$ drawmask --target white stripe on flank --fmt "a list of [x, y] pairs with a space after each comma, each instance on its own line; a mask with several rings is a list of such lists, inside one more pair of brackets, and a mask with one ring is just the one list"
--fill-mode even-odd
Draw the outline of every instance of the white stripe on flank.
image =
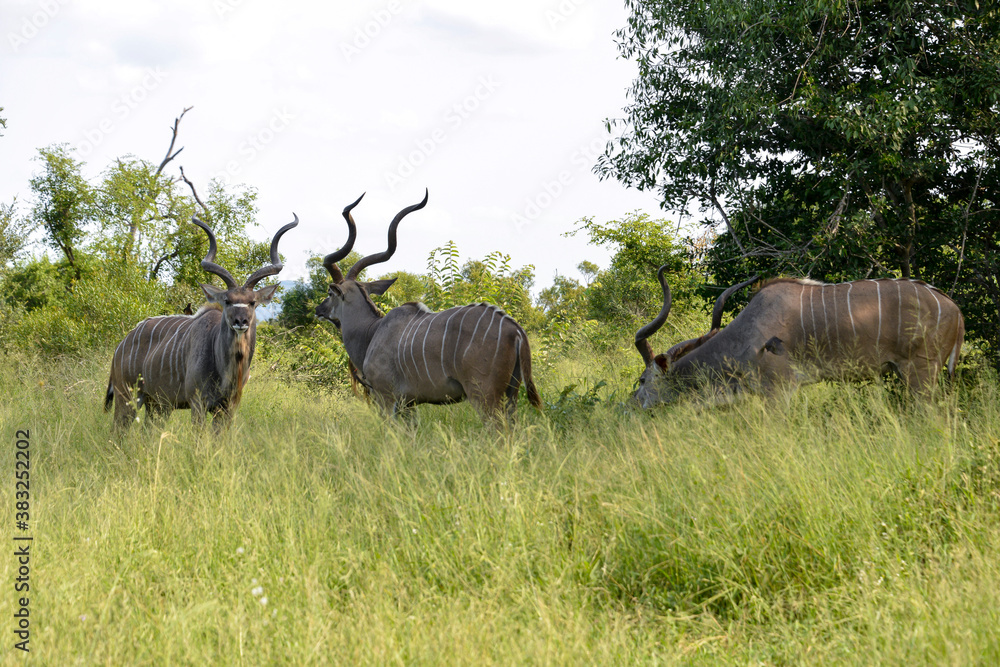
[[804, 324], [804, 294], [805, 286], [803, 283], [800, 295], [800, 324], [802, 329], [803, 335], [803, 342], [807, 336]]
[[414, 317], [407, 321], [397, 341], [397, 367], [402, 371], [404, 370], [405, 360], [405, 355], [403, 352], [403, 343], [407, 336], [407, 333], [413, 325], [416, 318]]
[[[134, 369], [135, 367], [135, 357], [141, 342], [141, 331], [147, 322], [143, 321], [132, 332], [136, 339], [133, 341], [132, 350], [129, 361], [129, 368]], [[136, 372], [133, 370], [129, 371], [132, 372]]]
[[150, 353], [152, 350], [155, 343], [155, 334], [157, 327], [163, 322], [157, 322], [151, 331], [150, 336], [149, 344], [145, 353], [144, 356], [142, 365], [144, 366], [145, 361], [150, 358]]
[[428, 325], [422, 341], [422, 356], [425, 367], [425, 371], [429, 381], [433, 382], [429, 370], [426, 358], [426, 340], [431, 328], [431, 321], [435, 319], [440, 313], [435, 313], [427, 317]]
[[137, 348], [137, 329], [133, 329], [127, 338], [126, 343], [126, 348], [123, 354], [123, 366], [131, 376], [135, 373], [133, 361], [136, 348]]
[[179, 381], [182, 380], [184, 376], [182, 370], [183, 366], [180, 360], [183, 349], [183, 342], [186, 338], [186, 328], [183, 323], [179, 323], [177, 329], [179, 333], [184, 329], [184, 333], [178, 336], [174, 342], [171, 353], [171, 369], [176, 368]]
[[[409, 336], [407, 346], [404, 352], [404, 361], [406, 358], [406, 352], [409, 352], [410, 363], [412, 363], [414, 378], [419, 374], [419, 368], [415, 356], [414, 345], [416, 337], [419, 335], [419, 327], [425, 323], [426, 317], [414, 317], [416, 322], [409, 332]], [[410, 367], [407, 364], [407, 369]]]
[[469, 342], [463, 353], [463, 359], [467, 354], [473, 342], [480, 323], [482, 319], [489, 310], [488, 309], [484, 309], [483, 313], [477, 321], [476, 326], [471, 337]]
[[881, 325], [882, 319], [881, 306], [880, 287], [878, 281], [874, 281], [875, 282], [877, 291], [878, 315], [878, 329], [876, 341], [875, 345], [876, 347], [876, 354], [878, 354], [878, 346], [880, 341], [881, 333]]
[[839, 284], [834, 286], [834, 290], [833, 301], [835, 313], [834, 318], [834, 326], [836, 329], [838, 340], [838, 350], [841, 346], [840, 326], [839, 313], [839, 308], [837, 302], [837, 288]]
[[900, 281], [896, 280], [898, 304], [898, 312], [897, 335], [897, 347], [902, 339], [901, 334], [902, 312], [902, 305], [901, 288]]
[[491, 328], [493, 320], [494, 320], [498, 310], [495, 306], [491, 306], [492, 313], [490, 321], [489, 321], [487, 329], [484, 331], [484, 335], [481, 342], [484, 343]]
[[[157, 353], [160, 358], [159, 373], [162, 377], [163, 371], [163, 364], [166, 354], [166, 347], [169, 343], [170, 339], [166, 339], [164, 342], [157, 346]], [[169, 333], [169, 327], [168, 330]]]
[[937, 318], [935, 330], [935, 335], [938, 330], [940, 325], [941, 311], [940, 301], [934, 293], [935, 290], [926, 285], [925, 286], [934, 298], [937, 304]]
[[810, 305], [811, 315], [813, 330], [813, 337], [816, 338], [817, 329], [815, 321], [814, 298], [814, 289], [810, 289]]
[[119, 344], [113, 356], [113, 360], [112, 365], [113, 368], [117, 366], [120, 372], [124, 373], [124, 370], [121, 365], [122, 361], [118, 359], [119, 355], [123, 360], [124, 357], [123, 350], [125, 342], [127, 335]]
[[495, 364], [496, 357], [498, 353], [499, 347], [502, 337], [502, 329], [503, 323], [505, 319], [510, 319], [505, 313], [500, 321], [498, 330], [496, 347], [493, 359]]
[[444, 332], [441, 343], [441, 353], [440, 357], [442, 374], [446, 381], [448, 377], [444, 363], [444, 353], [446, 345], [447, 335], [450, 322], [457, 313], [459, 309], [455, 308], [452, 313], [446, 321]]
[[457, 353], [461, 337], [463, 330], [464, 320], [471, 310], [472, 306], [465, 306], [463, 309], [463, 315], [458, 328], [458, 336], [457, 334], [453, 354], [453, 368], [452, 372], [457, 375]]
[[847, 283], [848, 287], [847, 294], [847, 307], [850, 319], [852, 326], [852, 333], [855, 339], [857, 338], [856, 328], [850, 303], [850, 293], [853, 287], [853, 282], [849, 282], [851, 283]]
[[[415, 358], [414, 343], [416, 338], [419, 333], [419, 327], [425, 323], [426, 318], [422, 317], [416, 320], [418, 321], [411, 330], [407, 347], [413, 367], [414, 376], [416, 377], [419, 373], [419, 368]], [[405, 358], [405, 352], [404, 354], [404, 360]]]
[[825, 302], [825, 289], [826, 285], [824, 284], [821, 288], [821, 299], [823, 307], [824, 315], [824, 328], [827, 334], [828, 346], [832, 346], [832, 342], [830, 338], [830, 333], [828, 319], [827, 310]]
[[[160, 358], [160, 364], [159, 371], [158, 375], [163, 376], [163, 363], [166, 357], [166, 351], [168, 346], [171, 339], [168, 338], [167, 340], [157, 347]], [[173, 335], [176, 335], [176, 328], [175, 326]]]
[[178, 345], [183, 341], [186, 334], [181, 332], [187, 331], [182, 322], [178, 323], [175, 334], [172, 338], [172, 343], [170, 355], [170, 361], [169, 365], [171, 374], [171, 380], [174, 376], [175, 371], [179, 380], [183, 380], [183, 375], [179, 361], [176, 361], [178, 354]]

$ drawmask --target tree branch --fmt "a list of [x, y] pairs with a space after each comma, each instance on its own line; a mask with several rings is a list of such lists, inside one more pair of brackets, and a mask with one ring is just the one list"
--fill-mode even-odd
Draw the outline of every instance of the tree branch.
[[148, 280], [151, 282], [155, 281], [163, 263], [171, 259], [173, 259], [179, 256], [179, 250], [176, 250], [172, 253], [160, 257], [150, 272]]
[[808, 63], [817, 52], [821, 45], [824, 38], [827, 19], [827, 15], [824, 15], [820, 29], [820, 34], [815, 47], [813, 49], [800, 67], [795, 81], [793, 85], [793, 89], [787, 98], [778, 103], [778, 107], [793, 100], [802, 76]]
[[193, 183], [187, 178], [182, 167], [180, 169], [181, 176], [184, 182], [189, 186], [196, 201], [202, 208], [205, 212], [207, 218], [211, 217], [210, 211], [200, 198]]
[[730, 234], [733, 238], [742, 255], [746, 257], [747, 253], [734, 229], [728, 216], [718, 200], [716, 194], [714, 178], [710, 183], [709, 194], [710, 200], [720, 214]]
[[948, 294], [949, 298], [953, 296], [960, 275], [963, 262], [969, 224], [969, 220], [970, 210], [974, 200], [980, 184], [982, 173], [982, 167], [977, 171], [977, 178], [963, 215], [964, 223], [955, 278], [952, 286]]
[[184, 116], [192, 107], [186, 107], [182, 112], [175, 120], [172, 130], [172, 138], [165, 157], [160, 164], [156, 172], [156, 176], [160, 174], [168, 163], [174, 159], [183, 149], [183, 147], [174, 152], [173, 150], [178, 134], [179, 123]]

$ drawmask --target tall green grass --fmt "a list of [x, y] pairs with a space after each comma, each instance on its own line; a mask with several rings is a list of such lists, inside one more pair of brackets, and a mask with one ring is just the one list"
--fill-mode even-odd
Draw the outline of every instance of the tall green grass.
[[[352, 396], [286, 384], [264, 364], [256, 364], [232, 431], [217, 437], [192, 429], [187, 411], [176, 412], [161, 431], [137, 427], [120, 442], [110, 439], [110, 416], [101, 411], [109, 354], [58, 360], [0, 356], [0, 420], [7, 471], [0, 486], [0, 515], [13, 533], [14, 429], [32, 431], [32, 662], [39, 664], [104, 664], [603, 663], [997, 664], [1000, 660], [1000, 394], [992, 377], [957, 386], [927, 404], [878, 385], [816, 385], [774, 398], [748, 397], [732, 405], [712, 408], [694, 401], [646, 414], [620, 407], [639, 371], [633, 350], [594, 351], [583, 345], [535, 370], [547, 407], [541, 414], [522, 406], [516, 430], [505, 435], [485, 428], [468, 405], [420, 408], [416, 425], [388, 422]], [[5, 663], [23, 661], [10, 632], [1, 626]], [[11, 619], [17, 597], [8, 583], [0, 597], [0, 618]], [[12, 582], [16, 563], [0, 557], [0, 579]]]

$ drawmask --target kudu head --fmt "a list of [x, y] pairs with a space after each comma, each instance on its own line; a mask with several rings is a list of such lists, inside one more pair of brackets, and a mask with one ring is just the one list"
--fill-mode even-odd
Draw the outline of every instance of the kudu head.
[[631, 399], [644, 408], [648, 408], [672, 399], [674, 394], [668, 375], [671, 364], [670, 358], [665, 354], [654, 355], [648, 338], [662, 327], [666, 320], [671, 307], [671, 293], [664, 276], [668, 264], [659, 268], [657, 276], [663, 291], [663, 305], [658, 315], [649, 323], [641, 328], [635, 335], [635, 344], [646, 366], [637, 383], [637, 387]]
[[271, 302], [278, 285], [271, 285], [255, 290], [256, 284], [266, 277], [278, 274], [283, 268], [277, 251], [279, 240], [286, 231], [298, 225], [299, 220], [293, 212], [294, 220], [280, 229], [274, 236], [270, 248], [270, 264], [253, 272], [241, 287], [226, 269], [214, 262], [217, 249], [215, 235], [210, 228], [197, 218], [192, 218], [192, 222], [203, 229], [209, 237], [209, 252], [201, 262], [202, 269], [219, 277], [226, 283], [226, 290], [206, 283], [200, 285], [208, 301], [221, 306], [224, 324], [233, 330], [237, 336], [241, 336], [253, 328], [256, 322], [255, 308]]
[[349, 233], [347, 241], [344, 246], [324, 258], [323, 264], [327, 269], [333, 281], [329, 286], [327, 298], [314, 310], [317, 316], [332, 321], [339, 329], [344, 319], [350, 319], [354, 313], [369, 314], [377, 316], [378, 312], [369, 295], [383, 295], [396, 279], [389, 279], [366, 282], [358, 281], [357, 276], [367, 267], [384, 262], [391, 258], [397, 247], [396, 230], [401, 220], [410, 213], [424, 207], [428, 200], [428, 194], [425, 190], [425, 196], [421, 202], [402, 209], [391, 221], [388, 231], [388, 246], [385, 251], [363, 257], [351, 267], [345, 277], [337, 263], [350, 253], [356, 239], [356, 226], [351, 212], [362, 199], [363, 195], [343, 209], [343, 214], [348, 226]]
[[640, 329], [635, 335], [635, 344], [646, 366], [637, 383], [637, 388], [632, 398], [644, 408], [649, 408], [661, 403], [671, 402], [676, 398], [679, 388], [678, 378], [673, 377], [672, 370], [675, 363], [689, 353], [711, 340], [721, 330], [721, 321], [726, 300], [735, 292], [760, 279], [757, 275], [742, 283], [728, 287], [717, 299], [713, 311], [710, 331], [702, 336], [675, 344], [665, 353], [654, 355], [648, 338], [661, 328], [667, 319], [671, 305], [671, 293], [664, 276], [667, 265], [659, 267], [657, 277], [663, 291], [663, 305], [660, 312], [651, 322]]

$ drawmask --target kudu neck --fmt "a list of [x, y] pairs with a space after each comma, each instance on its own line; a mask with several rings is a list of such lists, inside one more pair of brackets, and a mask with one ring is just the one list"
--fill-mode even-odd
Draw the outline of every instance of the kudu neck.
[[362, 370], [369, 346], [384, 318], [381, 314], [373, 312], [356, 314], [342, 323], [341, 332], [345, 348], [351, 360], [357, 368]]
[[221, 375], [220, 380], [221, 387], [225, 389], [234, 385], [238, 390], [245, 381], [247, 372], [254, 352], [255, 342], [256, 322], [254, 318], [246, 332], [239, 334], [229, 325], [223, 314], [215, 334], [214, 351], [217, 367]]

